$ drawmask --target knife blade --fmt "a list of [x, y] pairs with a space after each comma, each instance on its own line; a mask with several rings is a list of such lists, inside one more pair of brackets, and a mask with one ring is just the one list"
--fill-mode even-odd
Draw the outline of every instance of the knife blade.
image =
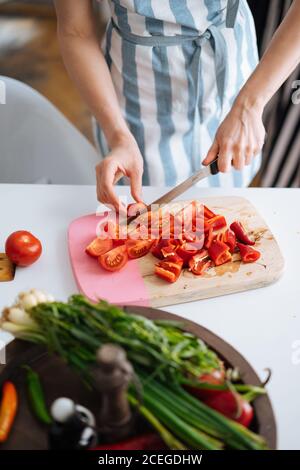
[[191, 187], [201, 180], [206, 178], [219, 172], [218, 163], [218, 159], [215, 159], [211, 164], [201, 169], [188, 178], [178, 185], [150, 204], [145, 207], [145, 210], [138, 214], [127, 218], [127, 224], [128, 226], [131, 222], [144, 213], [151, 211], [151, 207], [154, 205], [160, 205], [169, 203], [179, 196], [185, 192]]

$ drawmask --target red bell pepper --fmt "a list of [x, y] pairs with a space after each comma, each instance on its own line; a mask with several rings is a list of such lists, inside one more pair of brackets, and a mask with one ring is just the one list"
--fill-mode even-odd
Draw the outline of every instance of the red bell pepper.
[[103, 444], [96, 447], [90, 450], [102, 451], [100, 450], [123, 450], [121, 451], [128, 450], [161, 450], [166, 449], [166, 446], [158, 434], [150, 433], [144, 435], [133, 437], [127, 440], [122, 441], [118, 443], [110, 444]]
[[188, 265], [189, 260], [199, 251], [192, 246], [188, 246], [191, 244], [185, 243], [183, 244], [177, 248], [176, 252], [179, 257], [182, 258], [184, 267], [187, 267]]
[[257, 261], [260, 257], [261, 256], [260, 252], [247, 245], [240, 243], [238, 241], [237, 246], [240, 252], [242, 260], [245, 263], [251, 263]]
[[170, 256], [165, 260], [161, 261], [155, 265], [155, 274], [158, 276], [171, 283], [175, 282], [179, 277], [181, 273], [183, 265], [183, 260], [177, 255], [173, 255], [175, 256]]
[[227, 226], [227, 223], [225, 217], [221, 215], [216, 215], [216, 216], [205, 221], [205, 225], [204, 225], [206, 232], [211, 226], [213, 229], [214, 230], [219, 230]]
[[224, 242], [216, 240], [214, 240], [208, 250], [209, 255], [214, 262], [216, 266], [218, 266], [228, 262], [231, 261], [232, 257], [231, 252], [230, 254], [229, 248]]
[[209, 229], [208, 233], [206, 235], [204, 246], [207, 250], [210, 247], [214, 239], [213, 227], [211, 226]]
[[248, 235], [244, 227], [243, 226], [239, 221], [235, 221], [230, 225], [230, 229], [234, 232], [238, 240], [243, 243], [247, 245], [251, 245], [251, 246], [255, 245], [255, 241], [251, 240]]
[[204, 205], [203, 208], [203, 212], [205, 220], [206, 219], [210, 219], [216, 216], [216, 214], [210, 210], [207, 206]]
[[208, 254], [207, 250], [202, 250], [201, 252], [193, 256], [189, 261], [189, 269], [196, 275], [201, 275], [212, 265], [212, 261], [208, 258]]
[[169, 240], [165, 239], [161, 239], [154, 243], [151, 249], [151, 253], [156, 257], [159, 259], [163, 259], [164, 257], [162, 250], [163, 249], [171, 247], [172, 251], [173, 250], [175, 249], [175, 245]]
[[227, 244], [229, 248], [231, 253], [233, 253], [236, 247], [236, 236], [234, 232], [231, 230], [229, 229], [228, 228], [224, 234], [223, 239], [222, 241]]

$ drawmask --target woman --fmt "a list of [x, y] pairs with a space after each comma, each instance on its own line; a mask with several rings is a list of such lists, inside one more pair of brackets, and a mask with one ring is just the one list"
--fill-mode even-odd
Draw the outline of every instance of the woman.
[[295, 0], [259, 64], [257, 66], [257, 47], [252, 16], [245, 0], [110, 0], [111, 16], [103, 52], [100, 48], [91, 0], [73, 0], [55, 0], [58, 18], [58, 34], [65, 63], [68, 70], [99, 124], [98, 134], [100, 146], [109, 148], [108, 156], [96, 166], [98, 200], [118, 208], [119, 203], [113, 185], [125, 175], [130, 179], [132, 197], [141, 202], [142, 183], [156, 185], [175, 185], [201, 167], [201, 163], [207, 165], [218, 156], [220, 173], [203, 183], [213, 186], [247, 186], [260, 167], [260, 152], [264, 142], [265, 134], [262, 118], [264, 107], [300, 61], [300, 0]]

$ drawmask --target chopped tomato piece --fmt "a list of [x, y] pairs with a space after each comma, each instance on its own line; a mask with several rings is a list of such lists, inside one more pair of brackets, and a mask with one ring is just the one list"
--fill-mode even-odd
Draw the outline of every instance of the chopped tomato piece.
[[127, 250], [125, 245], [124, 245], [113, 249], [102, 255], [98, 258], [100, 264], [105, 270], [112, 271], [117, 271], [124, 267], [128, 260]]
[[208, 250], [209, 255], [214, 262], [216, 266], [218, 266], [227, 262], [231, 261], [232, 257], [231, 252], [230, 254], [229, 248], [225, 243], [217, 240], [214, 240]]
[[201, 252], [195, 255], [190, 259], [189, 264], [189, 268], [194, 274], [199, 275], [203, 274], [212, 264], [212, 262], [209, 258], [208, 251], [206, 250], [202, 250]]
[[238, 242], [237, 245], [238, 248], [240, 252], [242, 260], [245, 263], [251, 263], [256, 261], [260, 258], [261, 254], [260, 252], [251, 247]]
[[98, 257], [103, 254], [111, 250], [113, 246], [113, 242], [112, 239], [108, 239], [96, 238], [85, 248], [86, 253], [93, 257]]
[[129, 240], [125, 242], [125, 244], [127, 249], [127, 253], [129, 258], [134, 259], [139, 258], [144, 256], [149, 252], [151, 247], [153, 243], [153, 241], [145, 240]]

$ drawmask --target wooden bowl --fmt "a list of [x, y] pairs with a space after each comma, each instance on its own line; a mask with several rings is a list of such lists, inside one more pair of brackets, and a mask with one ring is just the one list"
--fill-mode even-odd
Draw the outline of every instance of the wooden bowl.
[[[59, 396], [66, 396], [96, 412], [100, 406], [99, 396], [94, 392], [86, 389], [77, 375], [57, 356], [48, 354], [43, 348], [20, 340], [15, 340], [7, 346], [7, 365], [0, 367], [0, 389], [5, 380], [12, 380], [15, 384], [19, 393], [19, 410], [11, 433], [6, 443], [0, 445], [0, 449], [34, 449], [38, 450], [47, 449], [47, 427], [38, 422], [29, 408], [25, 380], [25, 374], [20, 367], [24, 364], [29, 364], [40, 374], [46, 393], [45, 393], [48, 406]], [[124, 308], [127, 312], [141, 315], [153, 320], [160, 319], [175, 320], [182, 323], [186, 331], [192, 333], [203, 340], [210, 348], [214, 350], [225, 363], [227, 367], [233, 367], [238, 368], [242, 382], [257, 386], [261, 384], [258, 376], [251, 366], [242, 355], [222, 339], [207, 329], [195, 323], [164, 311], [145, 307], [130, 306]], [[276, 425], [272, 406], [268, 395], [262, 395], [253, 402], [255, 415], [251, 428], [266, 439], [269, 448], [276, 449]]]

